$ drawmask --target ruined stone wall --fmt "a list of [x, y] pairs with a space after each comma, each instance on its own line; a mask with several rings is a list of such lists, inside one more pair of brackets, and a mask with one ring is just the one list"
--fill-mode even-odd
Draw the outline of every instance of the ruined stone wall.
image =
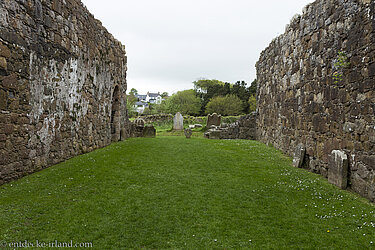
[[[352, 189], [371, 200], [375, 200], [375, 32], [375, 2], [368, 0], [318, 0], [304, 8], [303, 16], [296, 16], [286, 28], [285, 33], [272, 41], [268, 48], [263, 51], [257, 64], [258, 96], [257, 138], [266, 143], [271, 143], [291, 156], [299, 143], [305, 145], [307, 154], [306, 167], [327, 177], [329, 157], [333, 150], [342, 150], [348, 155], [349, 165], [349, 185]], [[335, 64], [341, 50], [350, 64], [345, 67], [339, 67]], [[333, 76], [335, 72], [342, 72], [342, 78], [335, 82]]]
[[239, 139], [256, 140], [256, 114], [254, 111], [253, 113], [240, 117], [236, 122], [229, 124], [223, 123], [219, 126], [212, 125], [210, 129], [203, 135], [209, 139]]
[[127, 60], [124, 46], [113, 37], [88, 11], [79, 0], [1, 0], [0, 5], [0, 184], [38, 170], [76, 155], [87, 152], [125, 138], [127, 115], [125, 100]]

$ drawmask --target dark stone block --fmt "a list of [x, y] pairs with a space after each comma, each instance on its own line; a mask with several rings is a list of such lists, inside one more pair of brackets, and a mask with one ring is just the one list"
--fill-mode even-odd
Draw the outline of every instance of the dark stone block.
[[155, 137], [156, 135], [156, 130], [153, 125], [146, 125], [143, 130], [143, 137]]
[[375, 170], [375, 155], [366, 155], [364, 156], [363, 156], [360, 158], [362, 162], [372, 169]]
[[371, 77], [375, 76], [375, 63], [373, 63], [369, 65], [368, 70], [369, 76]]

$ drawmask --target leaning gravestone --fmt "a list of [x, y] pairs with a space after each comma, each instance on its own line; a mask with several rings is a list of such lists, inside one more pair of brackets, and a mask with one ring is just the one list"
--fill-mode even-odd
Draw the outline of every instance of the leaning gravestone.
[[330, 183], [335, 185], [344, 190], [347, 186], [348, 168], [348, 160], [347, 156], [345, 152], [340, 150], [333, 150], [331, 154], [329, 159], [328, 174], [328, 180]]
[[304, 145], [302, 144], [298, 144], [295, 151], [293, 161], [293, 166], [299, 168], [303, 167], [303, 165], [305, 158], [306, 150]]
[[211, 116], [210, 113], [207, 117], [207, 122], [206, 127], [209, 128], [213, 125], [218, 126], [220, 126], [221, 122], [221, 115], [216, 114], [218, 113], [213, 113]]
[[177, 112], [173, 119], [173, 130], [183, 130], [183, 121], [184, 119], [180, 112]]
[[190, 138], [192, 135], [192, 130], [189, 128], [188, 128], [184, 130], [184, 135], [185, 133], [186, 138]]

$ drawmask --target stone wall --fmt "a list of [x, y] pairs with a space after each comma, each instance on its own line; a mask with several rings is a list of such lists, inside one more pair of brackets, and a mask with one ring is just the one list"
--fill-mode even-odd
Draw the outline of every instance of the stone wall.
[[[330, 155], [333, 150], [341, 150], [347, 154], [349, 163], [348, 180], [349, 187], [364, 196], [375, 201], [375, 35], [375, 2], [368, 0], [318, 0], [304, 8], [303, 16], [295, 16], [286, 29], [285, 33], [272, 41], [268, 48], [263, 51], [257, 64], [258, 91], [257, 96], [258, 105], [257, 138], [266, 143], [271, 143], [276, 147], [291, 155], [299, 143], [305, 145], [307, 157], [306, 167], [327, 177]], [[340, 68], [336, 63], [341, 51], [349, 65]], [[334, 78], [336, 72], [343, 76], [336, 83]]]
[[126, 137], [127, 115], [125, 100], [127, 60], [124, 46], [113, 37], [88, 11], [79, 0], [53, 0], [49, 1], [37, 0], [1, 0], [0, 6], [0, 184], [62, 161], [73, 156], [99, 148]]
[[212, 125], [210, 129], [203, 135], [209, 139], [241, 139], [256, 140], [256, 114], [254, 111], [253, 113], [240, 117], [236, 122], [229, 124], [223, 123], [219, 126]]

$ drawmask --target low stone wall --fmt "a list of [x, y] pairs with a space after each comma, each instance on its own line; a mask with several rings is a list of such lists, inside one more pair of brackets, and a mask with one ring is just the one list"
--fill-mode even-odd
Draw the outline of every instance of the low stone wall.
[[240, 117], [239, 120], [234, 123], [230, 124], [226, 124], [224, 123], [219, 126], [213, 126], [205, 133], [205, 137], [209, 139], [243, 139], [256, 140], [256, 112], [245, 116]]
[[144, 120], [146, 124], [147, 123], [160, 122], [165, 122], [172, 121], [173, 119], [173, 115], [171, 114], [158, 114], [156, 115], [149, 115], [141, 116], [140, 118]]
[[305, 146], [306, 154], [303, 167], [327, 177], [330, 171], [337, 171], [330, 168], [330, 159], [339, 150], [347, 155], [349, 170], [339, 172], [346, 175], [349, 188], [372, 200], [375, 201], [375, 2], [367, 0], [318, 0], [304, 8], [303, 16], [296, 16], [287, 27], [285, 33], [273, 40], [269, 46], [262, 53], [256, 66], [258, 87], [257, 98], [258, 115], [257, 124], [257, 138], [265, 143], [270, 143], [292, 156], [299, 143]]
[[79, 0], [32, 0], [28, 1], [14, 0], [2, 0], [0, 6], [0, 184], [57, 163], [82, 153], [88, 152], [126, 137], [127, 117], [125, 91], [126, 93], [126, 80], [127, 60], [124, 46], [111, 35], [88, 11]]
[[147, 124], [146, 123], [142, 118], [137, 118], [134, 122], [130, 122], [129, 125], [129, 129], [128, 133], [129, 137], [155, 137], [156, 135], [156, 130], [153, 125]]

